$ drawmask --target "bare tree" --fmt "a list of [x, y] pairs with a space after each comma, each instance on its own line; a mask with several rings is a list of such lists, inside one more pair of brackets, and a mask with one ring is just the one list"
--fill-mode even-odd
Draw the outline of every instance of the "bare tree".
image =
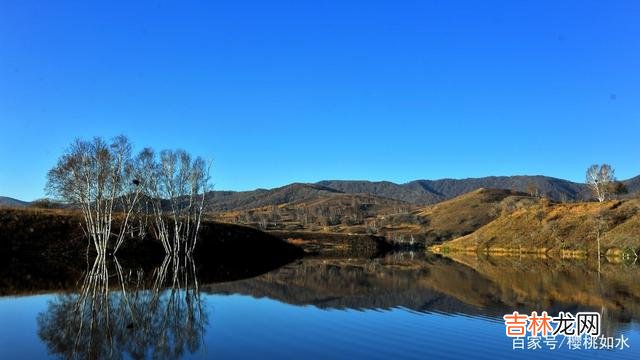
[[[138, 234], [145, 234], [147, 214], [153, 214], [155, 233], [167, 252], [173, 254], [191, 254], [195, 247], [203, 213], [206, 193], [210, 190], [209, 165], [200, 157], [193, 159], [184, 151], [161, 151], [158, 157], [148, 147], [132, 159], [132, 145], [126, 137], [118, 136], [108, 143], [99, 136], [89, 141], [77, 139], [60, 158], [56, 166], [49, 171], [46, 191], [55, 198], [79, 208], [83, 217], [83, 231], [94, 245], [99, 256], [104, 256], [110, 248], [115, 253], [123, 244], [126, 234], [134, 234], [134, 227], [129, 224], [138, 221]], [[146, 198], [144, 204], [139, 200]]]
[[135, 162], [142, 175], [142, 181], [146, 196], [151, 205], [155, 224], [155, 233], [162, 244], [166, 253], [176, 255], [182, 252], [190, 254], [195, 248], [204, 208], [206, 194], [211, 188], [209, 175], [210, 167], [202, 158], [198, 157], [192, 160], [190, 155], [182, 150], [163, 150], [157, 157], [152, 149], [146, 148], [140, 153]]
[[610, 165], [606, 164], [599, 165], [595, 164], [588, 168], [586, 175], [586, 184], [593, 195], [599, 202], [605, 201], [609, 195], [611, 190], [611, 184], [615, 182], [614, 169]]
[[[57, 165], [48, 172], [46, 189], [47, 193], [64, 202], [80, 208], [83, 216], [83, 230], [93, 243], [98, 254], [105, 255], [113, 238], [118, 247], [123, 241], [131, 214], [139, 198], [141, 191], [131, 159], [131, 144], [125, 136], [118, 136], [109, 143], [97, 136], [90, 141], [76, 139], [64, 154], [59, 159]], [[119, 230], [114, 234], [112, 227], [116, 208], [123, 213]]]

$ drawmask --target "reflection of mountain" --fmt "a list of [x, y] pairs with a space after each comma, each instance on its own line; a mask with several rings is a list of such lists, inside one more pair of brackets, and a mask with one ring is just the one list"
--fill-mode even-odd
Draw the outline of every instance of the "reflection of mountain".
[[419, 311], [430, 311], [457, 312], [472, 311], [473, 307], [453, 297], [445, 295], [427, 284], [422, 283], [422, 279], [430, 277], [430, 270], [424, 260], [410, 260], [410, 254], [403, 254], [408, 259], [401, 259], [402, 254], [380, 259], [321, 259], [308, 258], [255, 278], [239, 281], [203, 286], [203, 291], [218, 293], [238, 293], [251, 295], [257, 297], [266, 297], [297, 305], [314, 305], [320, 308], [385, 309], [400, 306]]
[[640, 268], [637, 264], [611, 263], [604, 260], [599, 269], [596, 263], [584, 261], [568, 260], [561, 261], [542, 257], [529, 256], [519, 257], [490, 257], [456, 253], [452, 253], [456, 261], [472, 268], [481, 276], [492, 280], [496, 287], [496, 295], [512, 308], [522, 305], [529, 307], [535, 306], [540, 309], [547, 309], [559, 304], [575, 304], [575, 307], [586, 308], [601, 312], [612, 321], [623, 323], [640, 320], [640, 284], [637, 280], [640, 275]]
[[515, 310], [525, 311], [546, 310], [550, 312], [587, 310], [602, 312], [610, 327], [616, 327], [631, 320], [640, 320], [640, 286], [636, 283], [640, 270], [637, 266], [627, 267], [611, 264], [604, 266], [599, 278], [596, 269], [577, 262], [555, 262], [548, 259], [480, 259], [466, 264], [439, 257], [412, 257], [408, 254], [397, 254], [381, 259], [370, 260], [356, 259], [318, 259], [308, 258], [255, 278], [234, 282], [203, 286], [203, 291], [222, 294], [236, 293], [269, 298], [296, 305], [313, 305], [320, 308], [383, 309], [402, 307], [417, 311], [434, 311], [485, 316], [497, 316]]

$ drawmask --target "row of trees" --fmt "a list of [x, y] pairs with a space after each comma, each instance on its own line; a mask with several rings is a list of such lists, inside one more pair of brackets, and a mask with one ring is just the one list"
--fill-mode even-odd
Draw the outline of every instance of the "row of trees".
[[333, 226], [343, 224], [348, 226], [363, 225], [370, 219], [379, 215], [408, 213], [413, 207], [398, 205], [393, 207], [382, 204], [377, 204], [375, 199], [369, 200], [360, 200], [354, 197], [350, 201], [332, 202], [311, 205], [298, 203], [294, 205], [280, 206], [276, 205], [239, 212], [232, 220], [238, 223], [243, 223], [247, 224], [254, 223], [263, 229], [293, 221], [304, 227], [311, 225], [320, 226]]
[[[83, 217], [83, 229], [99, 254], [104, 256], [108, 250], [119, 251], [128, 233], [135, 233], [134, 218], [152, 218], [155, 237], [159, 239], [168, 254], [191, 253], [195, 247], [207, 193], [210, 189], [210, 166], [200, 157], [193, 158], [183, 150], [164, 150], [158, 153], [147, 147], [134, 156], [131, 142], [124, 136], [119, 136], [108, 142], [99, 136], [89, 140], [76, 139], [58, 161], [57, 165], [48, 172], [46, 192], [57, 199], [80, 209]], [[138, 221], [138, 227], [145, 226], [146, 222]]]

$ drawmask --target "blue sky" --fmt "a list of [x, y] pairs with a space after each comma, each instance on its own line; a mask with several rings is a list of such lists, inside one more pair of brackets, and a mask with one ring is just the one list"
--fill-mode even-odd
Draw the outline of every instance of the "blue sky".
[[492, 175], [543, 174], [582, 182], [587, 165], [608, 161], [616, 168], [619, 179], [640, 175], [638, 143], [640, 113], [640, 2], [634, 1], [248, 1], [179, 1], [112, 2], [51, 1], [0, 1], [0, 194], [30, 200], [43, 196], [46, 172], [74, 137], [128, 135], [138, 147], [181, 148], [214, 160], [214, 180], [217, 189], [241, 190], [328, 179], [362, 179], [404, 182], [421, 178], [459, 178]]

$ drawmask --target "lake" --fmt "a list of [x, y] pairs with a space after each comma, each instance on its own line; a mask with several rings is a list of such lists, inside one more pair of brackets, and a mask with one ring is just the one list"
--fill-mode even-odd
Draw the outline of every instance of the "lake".
[[[229, 281], [207, 281], [206, 266], [187, 259], [169, 259], [148, 269], [128, 267], [110, 259], [97, 259], [86, 264], [86, 270], [72, 283], [43, 282], [40, 274], [34, 285], [19, 288], [6, 281], [0, 299], [0, 358], [101, 358], [334, 359], [352, 359], [499, 358], [589, 358], [636, 359], [640, 354], [640, 267], [631, 262], [604, 262], [599, 266], [588, 261], [551, 259], [538, 257], [482, 257], [460, 254], [452, 259], [428, 254], [405, 252], [378, 258], [307, 257], [257, 276]], [[553, 351], [543, 345], [542, 349], [514, 349], [512, 339], [506, 336], [503, 315], [517, 311], [528, 314], [545, 311], [554, 316], [560, 312], [590, 311], [599, 313], [604, 337], [625, 338], [630, 347], [622, 349], [569, 349], [567, 341]]]

